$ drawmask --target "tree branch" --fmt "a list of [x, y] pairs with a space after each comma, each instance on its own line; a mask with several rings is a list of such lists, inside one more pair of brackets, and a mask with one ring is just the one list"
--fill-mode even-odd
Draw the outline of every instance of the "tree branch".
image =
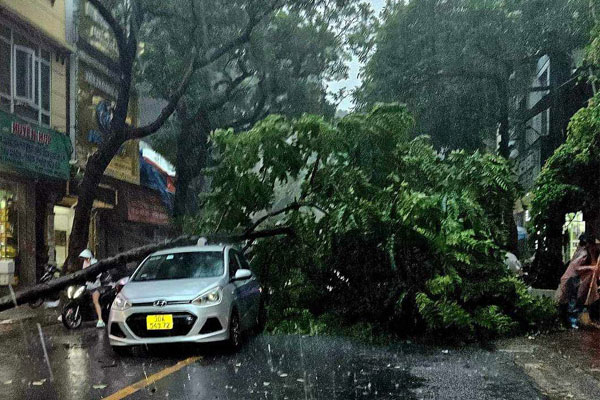
[[264, 79], [260, 80], [258, 86], [258, 90], [259, 98], [254, 109], [250, 115], [231, 122], [223, 125], [226, 127], [231, 127], [235, 130], [239, 130], [248, 125], [252, 125], [262, 117], [267, 111], [265, 108], [266, 101], [268, 96], [265, 88], [264, 87]]
[[104, 6], [100, 0], [88, 0], [91, 5], [97, 10], [106, 22], [110, 27], [114, 34], [116, 39], [120, 58], [121, 62], [125, 61], [125, 57], [128, 57], [127, 50], [128, 46], [128, 42], [126, 38], [125, 33], [110, 11]]
[[249, 235], [261, 224], [268, 219], [286, 213], [290, 211], [294, 211], [298, 210], [303, 207], [314, 208], [328, 215], [328, 212], [319, 206], [315, 204], [311, 203], [299, 202], [295, 202], [283, 208], [276, 211], [272, 211], [263, 216], [259, 218], [250, 226], [244, 231], [244, 235]]
[[195, 245], [201, 237], [205, 237], [211, 243], [234, 243], [249, 240], [253, 241], [257, 239], [282, 235], [294, 235], [293, 229], [289, 227], [278, 227], [278, 228], [256, 231], [249, 233], [221, 235], [215, 234], [200, 236], [185, 235], [158, 243], [148, 245], [133, 249], [99, 261], [95, 264], [83, 270], [27, 288], [16, 293], [14, 297], [9, 295], [0, 298], [0, 312], [52, 294], [74, 284], [82, 284], [87, 281], [95, 279], [97, 275], [130, 262], [138, 262], [153, 253], [160, 250], [183, 246]]
[[218, 99], [214, 101], [209, 103], [198, 111], [194, 117], [194, 120], [198, 118], [200, 113], [207, 111], [214, 111], [220, 108], [230, 100], [230, 97], [234, 90], [246, 79], [252, 75], [244, 68], [242, 68], [242, 74], [237, 77], [233, 80], [228, 82], [227, 87], [222, 95]]
[[134, 128], [128, 126], [126, 129], [128, 139], [137, 139], [145, 137], [159, 130], [176, 108], [178, 102], [185, 92], [193, 74], [197, 69], [202, 68], [212, 63], [231, 50], [238, 47], [249, 40], [252, 32], [256, 25], [267, 15], [281, 5], [281, 0], [275, 0], [268, 11], [259, 16], [253, 14], [249, 14], [249, 20], [242, 34], [232, 40], [209, 54], [204, 56], [201, 60], [198, 59], [196, 48], [192, 49], [193, 55], [190, 64], [179, 87], [171, 97], [168, 103], [163, 109], [155, 121], [143, 127]]
[[183, 95], [187, 88], [195, 70], [194, 65], [197, 58], [197, 53], [196, 48], [192, 48], [192, 56], [188, 66], [185, 71], [184, 76], [180, 84], [171, 97], [168, 103], [161, 111], [156, 120], [146, 126], [135, 128], [128, 126], [127, 129], [127, 137], [130, 139], [143, 138], [159, 130], [175, 110], [179, 101]]

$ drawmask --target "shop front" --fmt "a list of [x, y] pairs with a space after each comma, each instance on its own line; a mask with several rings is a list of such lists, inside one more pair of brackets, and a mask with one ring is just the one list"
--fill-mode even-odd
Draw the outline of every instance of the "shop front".
[[69, 137], [57, 131], [29, 122], [14, 115], [0, 111], [0, 259], [1, 271], [4, 275], [2, 284], [21, 284], [30, 285], [35, 283], [44, 263], [53, 261], [53, 204], [62, 197], [70, 171], [71, 144]]
[[101, 257], [110, 256], [125, 250], [156, 242], [170, 237], [174, 234], [169, 212], [161, 200], [160, 193], [149, 188], [120, 181], [115, 181], [114, 185], [118, 190], [118, 202], [114, 209], [105, 208], [97, 211], [94, 227], [94, 234], [97, 254]]

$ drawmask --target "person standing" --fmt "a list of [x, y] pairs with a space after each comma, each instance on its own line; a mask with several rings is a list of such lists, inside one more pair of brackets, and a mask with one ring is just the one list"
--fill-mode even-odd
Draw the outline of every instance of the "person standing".
[[[571, 328], [578, 329], [579, 325], [578, 320], [581, 313], [588, 307], [599, 299], [597, 282], [598, 273], [595, 273], [599, 252], [597, 241], [593, 235], [584, 232], [579, 238], [579, 244], [565, 272], [561, 278], [558, 294], [559, 305], [566, 306], [567, 317]], [[595, 275], [596, 279], [592, 279]]]

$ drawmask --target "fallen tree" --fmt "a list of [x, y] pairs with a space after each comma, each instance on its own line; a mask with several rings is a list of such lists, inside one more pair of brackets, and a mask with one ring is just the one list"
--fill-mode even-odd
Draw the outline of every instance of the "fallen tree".
[[10, 295], [0, 298], [0, 312], [35, 300], [57, 292], [69, 286], [76, 284], [82, 284], [87, 281], [92, 280], [99, 274], [121, 265], [131, 262], [140, 261], [152, 253], [165, 249], [196, 244], [201, 237], [205, 237], [209, 243], [233, 243], [254, 240], [267, 237], [285, 235], [291, 236], [295, 233], [288, 227], [277, 227], [279, 228], [250, 231], [239, 234], [184, 235], [158, 243], [148, 245], [136, 248], [99, 261], [88, 268], [49, 281], [49, 282], [36, 285]]

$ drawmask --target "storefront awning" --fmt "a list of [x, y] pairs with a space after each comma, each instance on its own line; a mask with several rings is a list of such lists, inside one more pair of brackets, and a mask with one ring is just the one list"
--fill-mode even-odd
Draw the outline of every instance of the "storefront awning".
[[70, 175], [70, 166], [69, 162], [72, 149], [69, 137], [62, 133], [24, 120], [6, 112], [0, 111], [0, 166], [18, 171], [24, 174], [34, 176], [38, 178], [46, 178], [64, 180], [68, 180]]

